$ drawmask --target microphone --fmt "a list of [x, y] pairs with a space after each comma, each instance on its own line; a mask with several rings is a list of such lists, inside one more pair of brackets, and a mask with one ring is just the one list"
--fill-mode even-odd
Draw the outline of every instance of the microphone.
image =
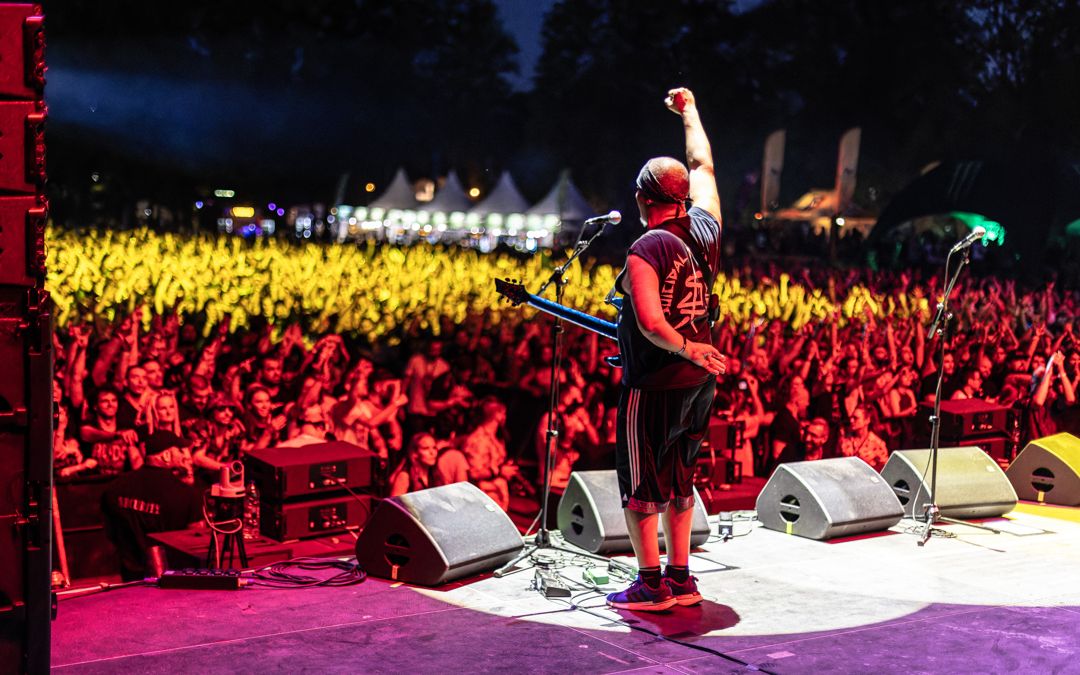
[[985, 236], [987, 231], [985, 227], [980, 225], [976, 225], [967, 236], [952, 247], [951, 252], [957, 252], [972, 245], [977, 240]]
[[596, 225], [603, 225], [610, 223], [614, 225], [621, 222], [621, 214], [618, 210], [613, 210], [607, 214], [584, 220], [583, 227], [586, 227]]

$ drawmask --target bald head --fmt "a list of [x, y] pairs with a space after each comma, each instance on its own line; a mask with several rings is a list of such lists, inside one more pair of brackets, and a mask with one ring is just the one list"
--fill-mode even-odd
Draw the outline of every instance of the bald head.
[[658, 157], [649, 160], [642, 168], [637, 179], [637, 187], [647, 204], [656, 202], [674, 204], [681, 204], [689, 198], [689, 174], [685, 165], [678, 160], [670, 157]]

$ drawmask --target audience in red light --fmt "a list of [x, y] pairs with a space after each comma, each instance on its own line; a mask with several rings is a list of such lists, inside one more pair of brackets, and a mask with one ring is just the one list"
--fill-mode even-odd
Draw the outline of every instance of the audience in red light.
[[[442, 316], [427, 308], [382, 336], [325, 332], [326, 322], [307, 315], [250, 319], [248, 328], [230, 331], [228, 320], [206, 327], [205, 316], [169, 312], [151, 316], [138, 309], [115, 320], [74, 323], [57, 329], [57, 393], [64, 423], [56, 432], [56, 467], [61, 478], [89, 474], [118, 475], [141, 467], [149, 434], [164, 429], [189, 442], [198, 481], [212, 482], [220, 465], [256, 449], [343, 440], [367, 448], [381, 458], [383, 487], [394, 493], [468, 478], [506, 509], [514, 493], [531, 493], [542, 482], [551, 355], [547, 317], [522, 307]], [[938, 295], [938, 280], [918, 281], [906, 273], [807, 269], [795, 280], [768, 264], [729, 270], [724, 281], [761, 306], [734, 308], [714, 327], [715, 343], [729, 358], [729, 372], [719, 380], [715, 415], [742, 428], [732, 452], [744, 475], [766, 476], [780, 462], [853, 455], [880, 469], [892, 450], [926, 446], [926, 404], [934, 400], [940, 339], [926, 337], [930, 300]], [[943, 400], [979, 399], [1008, 407], [1013, 453], [1031, 439], [1062, 431], [1080, 432], [1080, 351], [1075, 324], [1080, 295], [1052, 285], [1023, 291], [1014, 282], [972, 277], [962, 280], [952, 300], [955, 317], [945, 338]], [[614, 343], [572, 326], [564, 333], [553, 484], [562, 486], [573, 468], [608, 468], [618, 373], [602, 359], [615, 351]], [[785, 305], [783, 293], [802, 293], [799, 303]], [[839, 299], [827, 311], [815, 296]]]

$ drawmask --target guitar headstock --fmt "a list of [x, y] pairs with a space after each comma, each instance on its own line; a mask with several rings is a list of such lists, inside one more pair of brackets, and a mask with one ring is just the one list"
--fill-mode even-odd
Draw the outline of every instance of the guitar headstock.
[[528, 301], [529, 294], [523, 284], [510, 279], [494, 279], [497, 292], [508, 300], [513, 305], [519, 305]]

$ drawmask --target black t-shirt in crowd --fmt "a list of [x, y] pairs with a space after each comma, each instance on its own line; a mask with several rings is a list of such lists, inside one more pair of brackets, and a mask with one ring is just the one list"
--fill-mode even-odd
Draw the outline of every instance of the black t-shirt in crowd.
[[[689, 341], [712, 343], [708, 316], [708, 304], [716, 269], [719, 263], [720, 224], [710, 213], [693, 206], [686, 217], [670, 221], [642, 235], [630, 247], [627, 256], [636, 255], [652, 266], [659, 278], [661, 306], [667, 321]], [[655, 346], [640, 331], [631, 296], [627, 292], [620, 312], [617, 331], [623, 370], [622, 385], [640, 389], [655, 390], [688, 388], [702, 384], [710, 377], [709, 373], [679, 355], [672, 354]], [[620, 289], [625, 270], [616, 282]]]
[[[773, 460], [771, 466], [788, 461], [797, 461], [801, 460], [796, 454], [801, 443], [801, 422], [785, 407], [778, 410], [769, 429], [771, 440], [786, 443], [780, 458]], [[771, 447], [769, 451], [771, 461]]]
[[109, 485], [101, 498], [109, 536], [119, 551], [125, 579], [140, 578], [145, 569], [145, 551], [148, 544], [146, 535], [150, 533], [182, 529], [202, 519], [202, 501], [196, 489], [175, 477], [169, 469], [147, 464], [135, 471], [120, 475]]
[[118, 429], [133, 429], [141, 432], [146, 428], [144, 423], [140, 423], [139, 414], [135, 407], [125, 396], [120, 396], [118, 403], [116, 417]]

